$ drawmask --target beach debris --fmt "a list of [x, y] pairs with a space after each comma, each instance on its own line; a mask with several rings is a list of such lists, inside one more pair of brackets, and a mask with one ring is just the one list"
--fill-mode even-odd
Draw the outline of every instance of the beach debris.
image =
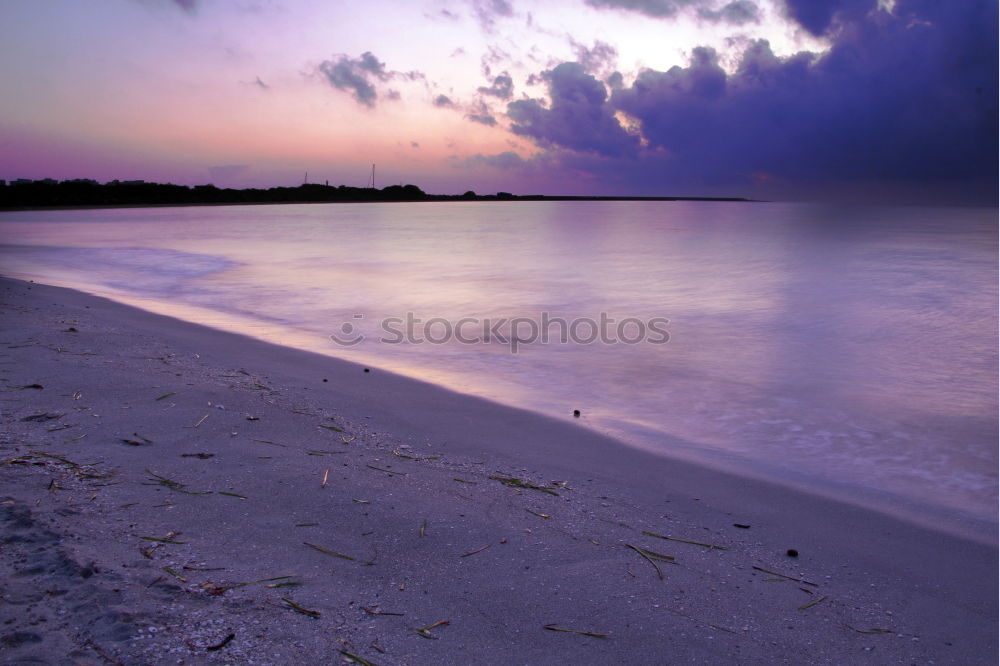
[[547, 487], [534, 484], [515, 477], [508, 477], [496, 475], [491, 475], [488, 478], [499, 482], [508, 487], [521, 489], [522, 488], [533, 489], [541, 491], [551, 495], [558, 496], [558, 493]]
[[468, 552], [459, 556], [461, 558], [468, 557], [479, 553], [491, 547], [493, 544], [491, 543], [470, 552]]
[[303, 542], [303, 544], [320, 552], [328, 555], [344, 559], [351, 561], [357, 561], [356, 559], [350, 556], [328, 549], [324, 547], [312, 544], [307, 542]]
[[153, 472], [147, 468], [144, 471], [151, 476], [150, 480], [156, 483], [145, 483], [142, 485], [162, 485], [173, 491], [187, 494], [198, 495], [211, 494], [211, 491], [203, 491], [199, 492], [186, 490], [186, 484], [164, 477]]
[[179, 454], [183, 457], [192, 457], [200, 459], [208, 459], [212, 458], [216, 454], [208, 453], [204, 453], [200, 452], [198, 453], [187, 453]]
[[176, 578], [182, 582], [187, 584], [188, 579], [184, 577], [177, 572], [169, 566], [165, 566], [161, 569], [168, 574]]
[[281, 601], [285, 603], [289, 608], [301, 614], [318, 619], [321, 615], [319, 611], [308, 609], [288, 598], [282, 597]]
[[412, 630], [423, 638], [432, 639], [437, 639], [437, 637], [430, 634], [430, 630], [437, 627], [450, 625], [450, 621], [446, 620], [441, 620], [425, 626], [419, 629]]
[[543, 519], [549, 519], [552, 517], [548, 514], [534, 511], [534, 510], [526, 508], [525, 510], [529, 513]]
[[256, 421], [260, 420], [260, 417], [254, 416], [248, 416], [247, 415], [246, 420], [251, 421]]
[[162, 395], [154, 399], [156, 400], [153, 401], [160, 401], [175, 395], [177, 395], [177, 392], [169, 392], [167, 393]]
[[134, 431], [133, 436], [144, 442], [148, 444], [152, 444], [154, 442], [153, 441], [143, 436], [136, 432], [135, 433]]
[[371, 504], [371, 501], [367, 500], [361, 499], [352, 498], [352, 502], [362, 504]]
[[624, 544], [629, 548], [633, 550], [639, 554], [651, 564], [657, 572], [659, 578], [663, 581], [664, 575], [657, 562], [658, 561], [673, 563], [675, 558], [672, 556], [663, 554], [630, 544]]
[[424, 537], [426, 533], [426, 530], [428, 525], [428, 521], [426, 519], [422, 521], [422, 522], [419, 529], [419, 534], [418, 532], [419, 537]]
[[82, 391], [78, 390], [76, 390], [72, 395], [72, 399], [75, 400], [79, 400], [81, 399], [83, 395]]
[[370, 465], [366, 465], [366, 467], [379, 471], [387, 473], [391, 475], [406, 475], [406, 473], [386, 469], [377, 467]]
[[248, 438], [252, 441], [280, 447], [287, 447], [286, 444], [279, 443], [268, 440], [253, 438]]
[[130, 446], [138, 447], [143, 445], [143, 443], [139, 441], [130, 439], [120, 439], [121, 443]]
[[209, 416], [209, 414], [205, 414], [197, 423], [194, 424], [193, 428], [198, 428]]
[[178, 533], [169, 532], [167, 537], [159, 537], [136, 535], [141, 539], [158, 543], [177, 545], [183, 545], [188, 542], [179, 541], [174, 538]]
[[868, 630], [863, 630], [852, 626], [845, 623], [843, 626], [848, 629], [861, 634], [871, 635], [878, 634], [891, 634], [896, 633], [895, 631], [890, 629], [876, 628], [872, 628]]
[[40, 390], [44, 388], [41, 384], [33, 383], [35, 384], [31, 384], [19, 387], [18, 391], [19, 390], [32, 389]]
[[219, 642], [216, 644], [204, 647], [208, 651], [217, 651], [222, 649], [232, 641], [235, 637], [235, 633], [231, 633], [226, 636]]
[[573, 416], [577, 418], [579, 418], [581, 415], [581, 411], [577, 409], [576, 408], [573, 412]]
[[[345, 650], [338, 650], [343, 656], [362, 666], [376, 666], [374, 663]], [[323, 381], [328, 381], [324, 379]], [[374, 644], [371, 646], [374, 647]]]
[[807, 603], [797, 608], [797, 610], [806, 610], [810, 608], [819, 604], [828, 599], [828, 596], [823, 596]]
[[66, 440], [62, 443], [66, 444], [78, 441], [88, 436], [86, 435], [88, 434], [82, 434], [77, 437]]
[[477, 482], [463, 479], [458, 477], [454, 477], [453, 480], [457, 482], [473, 485], [477, 485]]
[[751, 526], [747, 524], [733, 523], [733, 526], [738, 528], [745, 529], [750, 529]]
[[356, 434], [355, 436], [351, 436], [349, 439], [342, 436], [341, 438], [344, 445], [349, 444], [357, 439]]
[[296, 527], [310, 527], [317, 526], [320, 524], [316, 522], [306, 522], [304, 523], [298, 523], [293, 525]]
[[587, 631], [564, 628], [555, 626], [554, 624], [545, 624], [542, 628], [550, 631], [576, 634], [598, 638], [609, 638], [610, 634]]
[[321, 488], [326, 488], [328, 483], [329, 473], [330, 471], [328, 467], [324, 472], [321, 484]]
[[216, 404], [212, 406], [216, 409], [223, 410], [225, 410], [225, 408], [223, 405], [219, 404]]
[[793, 548], [791, 548], [786, 551], [786, 555], [789, 557], [794, 557], [792, 558], [798, 557], [799, 554], [797, 550]]
[[781, 578], [798, 582], [818, 588], [818, 584], [799, 578], [794, 577], [756, 566], [752, 566], [753, 569], [759, 571], [773, 575]]
[[334, 426], [322, 425], [322, 423], [319, 427], [332, 431], [340, 433], [345, 432], [341, 428]]
[[78, 328], [77, 330], [76, 328], [71, 326], [63, 331], [64, 332], [78, 332]]
[[700, 546], [712, 549], [726, 550], [726, 547], [715, 544], [706, 543], [694, 541], [661, 535], [650, 531], [643, 531], [642, 534], [666, 540]]
[[25, 422], [43, 422], [58, 419], [64, 416], [66, 413], [52, 413], [46, 412], [31, 415], [21, 418], [20, 421]]
[[247, 497], [236, 493], [224, 491], [216, 491], [216, 494], [223, 495], [245, 500]]

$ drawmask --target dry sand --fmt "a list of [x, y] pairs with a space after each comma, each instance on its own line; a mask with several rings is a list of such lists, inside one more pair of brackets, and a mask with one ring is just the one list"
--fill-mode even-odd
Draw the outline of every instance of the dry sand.
[[387, 373], [150, 314], [75, 291], [2, 279], [0, 350], [0, 516], [3, 526], [0, 556], [0, 660], [5, 664], [364, 664], [675, 664], [993, 664], [997, 657], [997, 555], [995, 533], [980, 542], [918, 527], [872, 511], [634, 450], [574, 424], [482, 401]]

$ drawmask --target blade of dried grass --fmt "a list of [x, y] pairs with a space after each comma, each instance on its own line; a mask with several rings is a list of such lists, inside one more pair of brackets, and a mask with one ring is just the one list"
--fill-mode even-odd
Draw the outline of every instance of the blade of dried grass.
[[666, 540], [700, 546], [712, 549], [726, 550], [726, 547], [715, 544], [711, 544], [661, 535], [650, 531], [643, 531], [642, 534]]
[[828, 596], [823, 596], [819, 598], [809, 602], [797, 608], [797, 610], [805, 610], [817, 605], [828, 599]]
[[795, 581], [815, 587], [819, 587], [819, 585], [817, 584], [803, 579], [790, 576], [777, 572], [756, 566], [752, 566], [753, 569], [789, 580]]
[[324, 547], [312, 544], [307, 542], [302, 543], [318, 551], [329, 555], [348, 560], [352, 561], [356, 561], [356, 559], [350, 556], [328, 549]]
[[598, 638], [606, 638], [610, 637], [610, 634], [562, 628], [556, 626], [552, 624], [543, 625], [544, 629], [557, 632], [572, 633], [587, 636]]
[[321, 613], [318, 611], [307, 609], [288, 598], [283, 598], [280, 599], [287, 604], [289, 608], [299, 613], [310, 617], [317, 618], [321, 617]]

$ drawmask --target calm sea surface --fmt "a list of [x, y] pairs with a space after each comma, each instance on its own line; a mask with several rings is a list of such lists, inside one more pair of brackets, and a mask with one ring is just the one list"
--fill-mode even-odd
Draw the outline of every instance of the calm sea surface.
[[400, 372], [495, 400], [564, 418], [581, 409], [580, 423], [613, 434], [631, 444], [809, 488], [933, 522], [970, 520], [988, 531], [997, 506], [997, 210], [978, 208], [854, 207], [807, 204], [675, 202], [464, 203], [297, 205], [0, 212], [0, 272], [85, 290], [155, 311]]

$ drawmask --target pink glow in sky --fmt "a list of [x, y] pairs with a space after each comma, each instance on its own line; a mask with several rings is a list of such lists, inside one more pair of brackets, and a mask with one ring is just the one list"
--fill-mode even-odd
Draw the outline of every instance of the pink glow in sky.
[[408, 182], [439, 193], [507, 190], [522, 193], [781, 196], [820, 196], [825, 191], [949, 191], [974, 200], [996, 196], [996, 5], [986, 0], [943, 5], [913, 0], [565, 0], [480, 0], [333, 2], [318, 0], [101, 0], [41, 0], [0, 3], [0, 178], [115, 178], [239, 187], [299, 184], [307, 171], [311, 181], [363, 186], [375, 162], [383, 185]]

